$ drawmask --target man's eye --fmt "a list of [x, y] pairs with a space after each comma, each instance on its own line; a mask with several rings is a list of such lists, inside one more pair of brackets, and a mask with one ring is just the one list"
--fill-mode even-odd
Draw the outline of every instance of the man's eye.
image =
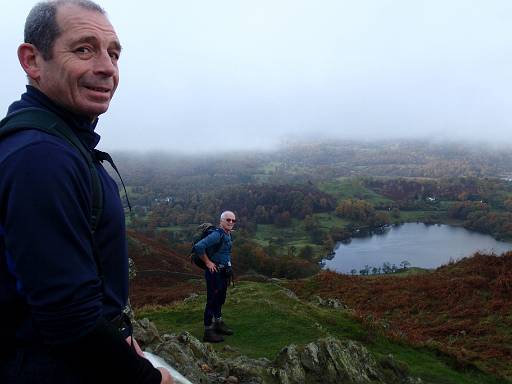
[[76, 52], [81, 53], [89, 53], [92, 51], [87, 47], [80, 47], [76, 49]]
[[119, 53], [115, 52], [109, 52], [110, 57], [115, 60], [118, 60], [120, 56]]

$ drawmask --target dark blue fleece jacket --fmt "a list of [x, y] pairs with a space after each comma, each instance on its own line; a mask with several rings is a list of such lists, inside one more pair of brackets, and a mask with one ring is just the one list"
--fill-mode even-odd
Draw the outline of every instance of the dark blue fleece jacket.
[[[111, 320], [120, 315], [127, 302], [128, 292], [128, 265], [124, 213], [116, 183], [98, 162], [97, 167], [103, 192], [103, 211], [95, 232], [91, 232], [90, 221], [93, 198], [91, 176], [87, 163], [76, 149], [60, 138], [35, 130], [24, 130], [0, 139], [0, 377], [15, 367], [26, 380], [57, 384], [70, 382], [156, 384], [161, 382], [161, 374], [145, 359], [141, 357], [126, 343], [122, 334]], [[71, 127], [85, 146], [92, 151], [100, 137], [94, 132], [95, 122], [72, 114], [56, 105], [37, 89], [27, 86], [27, 91], [19, 100], [10, 106], [8, 113], [29, 107], [43, 108], [55, 113]], [[93, 252], [94, 242], [103, 275], [103, 287]], [[22, 363], [33, 367], [24, 371]], [[32, 378], [31, 371], [41, 373]]]
[[[60, 138], [35, 130], [25, 130], [0, 140], [0, 305], [2, 317], [8, 314], [16, 318], [10, 320], [8, 332], [15, 332], [17, 344], [56, 344], [70, 342], [88, 333], [102, 316], [108, 320], [120, 314], [127, 301], [128, 292], [127, 255], [124, 216], [117, 185], [99, 163], [97, 167], [104, 193], [104, 209], [98, 228], [94, 235], [104, 273], [104, 289], [102, 289], [93, 253], [89, 223], [92, 203], [91, 178], [86, 162], [77, 150]], [[99, 141], [99, 136], [94, 132], [95, 124], [82, 117], [75, 116], [57, 106], [35, 88], [27, 85], [27, 92], [9, 108], [8, 114], [27, 107], [36, 107], [49, 110], [57, 114], [69, 124], [86, 147], [92, 150]]]

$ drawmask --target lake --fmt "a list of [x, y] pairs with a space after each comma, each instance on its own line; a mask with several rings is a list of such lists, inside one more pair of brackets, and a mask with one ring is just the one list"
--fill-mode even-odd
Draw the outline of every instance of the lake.
[[473, 254], [478, 251], [491, 252], [499, 254], [512, 249], [512, 243], [497, 241], [490, 236], [467, 230], [465, 228], [446, 225], [428, 225], [421, 223], [408, 223], [397, 226], [392, 226], [385, 229], [384, 233], [358, 238], [353, 238], [348, 244], [338, 243], [334, 251], [336, 255], [330, 260], [324, 260], [325, 268], [343, 273], [349, 273], [353, 269], [360, 271], [366, 265], [373, 267], [382, 267], [384, 261], [399, 267], [401, 262], [405, 260], [409, 262], [411, 267], [434, 268], [447, 263], [451, 260], [456, 260]]

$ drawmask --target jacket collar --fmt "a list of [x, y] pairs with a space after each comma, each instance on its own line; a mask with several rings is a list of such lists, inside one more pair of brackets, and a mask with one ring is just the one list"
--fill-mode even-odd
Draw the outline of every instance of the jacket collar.
[[87, 148], [94, 149], [100, 140], [100, 136], [94, 130], [98, 121], [97, 117], [92, 123], [89, 118], [84, 116], [74, 114], [58, 105], [50, 99], [43, 93], [33, 86], [27, 85], [27, 90], [18, 101], [12, 103], [8, 109], [8, 114], [10, 114], [21, 109], [32, 107], [34, 107], [48, 110], [56, 114], [66, 122], [74, 131]]

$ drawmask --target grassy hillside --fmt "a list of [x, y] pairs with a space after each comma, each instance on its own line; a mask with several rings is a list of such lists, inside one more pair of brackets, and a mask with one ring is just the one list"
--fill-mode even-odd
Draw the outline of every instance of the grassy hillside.
[[[273, 358], [282, 347], [292, 343], [303, 344], [327, 335], [356, 340], [366, 345], [368, 349], [378, 356], [393, 354], [396, 358], [409, 366], [411, 375], [421, 377], [425, 383], [448, 384], [466, 384], [506, 383], [467, 365], [463, 371], [455, 369], [456, 361], [446, 356], [441, 356], [432, 349], [411, 347], [401, 342], [392, 342], [373, 328], [365, 326], [351, 311], [325, 307], [299, 299], [292, 293], [276, 283], [261, 283], [244, 281], [229, 290], [227, 303], [224, 308], [224, 319], [235, 328], [235, 335], [228, 337], [225, 343], [213, 346], [221, 353], [242, 354], [252, 357], [262, 357]], [[154, 307], [147, 306], [136, 310], [137, 317], [146, 317], [155, 322], [161, 333], [174, 333], [182, 331], [188, 331], [198, 338], [202, 338], [202, 317], [205, 298], [203, 294], [173, 305]], [[226, 344], [230, 346], [229, 353], [225, 348]]]
[[460, 365], [474, 365], [483, 370], [512, 379], [512, 251], [501, 256], [477, 255], [443, 267], [429, 273], [415, 274], [403, 276], [356, 277], [324, 272], [308, 280], [290, 282], [288, 286], [304, 298], [319, 295], [323, 297], [338, 298], [352, 308], [361, 320], [378, 329], [390, 338], [398, 341], [403, 340], [418, 346], [430, 346], [455, 357]]
[[354, 178], [341, 177], [331, 181], [321, 182], [319, 185], [319, 189], [334, 196], [339, 201], [350, 198], [354, 198], [366, 200], [375, 205], [392, 203], [392, 200], [380, 195], [369, 189], [363, 186], [360, 179]]

